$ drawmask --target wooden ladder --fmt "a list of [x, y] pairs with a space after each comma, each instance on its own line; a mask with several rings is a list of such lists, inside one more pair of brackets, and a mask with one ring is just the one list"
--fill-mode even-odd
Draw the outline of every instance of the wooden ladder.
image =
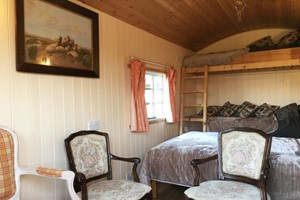
[[[180, 134], [184, 133], [183, 132], [183, 128], [184, 122], [197, 122], [202, 123], [202, 132], [206, 131], [207, 113], [207, 101], [208, 79], [208, 66], [205, 66], [203, 72], [200, 72], [196, 74], [190, 74], [186, 73], [186, 67], [182, 67], [181, 74], [181, 89], [180, 96], [181, 94], [180, 101]], [[202, 117], [194, 118], [190, 118], [186, 116], [184, 111], [188, 109], [192, 109], [197, 111], [197, 112], [202, 109], [203, 113]], [[201, 89], [191, 89], [187, 88], [187, 82], [189, 81], [193, 81], [198, 84], [202, 84], [202, 85]], [[197, 99], [195, 103], [186, 103], [187, 99], [187, 96], [193, 97]], [[198, 97], [202, 95], [202, 99]], [[193, 86], [197, 87], [196, 85]], [[202, 101], [200, 102], [197, 101]]]

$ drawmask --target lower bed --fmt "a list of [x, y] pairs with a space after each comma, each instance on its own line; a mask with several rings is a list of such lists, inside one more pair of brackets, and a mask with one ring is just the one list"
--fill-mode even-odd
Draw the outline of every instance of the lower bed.
[[[217, 153], [217, 132], [198, 132], [192, 131], [166, 141], [150, 149], [145, 156], [141, 168], [139, 176], [142, 183], [150, 184], [150, 181], [156, 181], [185, 186], [189, 187], [193, 185], [194, 172], [190, 162], [193, 158], [204, 158], [213, 155]], [[300, 200], [300, 139], [290, 138], [273, 137], [272, 142], [270, 161], [271, 167], [269, 177], [267, 181], [267, 190], [272, 199], [273, 200]], [[201, 181], [209, 180], [217, 178], [217, 161], [212, 161], [200, 166], [201, 176]]]

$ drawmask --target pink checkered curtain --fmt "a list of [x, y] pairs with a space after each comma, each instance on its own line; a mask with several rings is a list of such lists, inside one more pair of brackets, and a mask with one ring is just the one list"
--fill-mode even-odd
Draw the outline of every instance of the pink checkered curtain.
[[167, 88], [169, 91], [169, 96], [166, 97], [169, 98], [165, 101], [167, 102], [165, 113], [166, 113], [166, 120], [168, 123], [172, 123], [180, 121], [179, 120], [178, 113], [176, 107], [175, 93], [176, 91], [176, 79], [177, 73], [176, 75], [176, 70], [171, 68], [168, 68], [167, 73], [167, 81], [168, 83]]
[[137, 60], [133, 60], [131, 63], [131, 131], [134, 132], [145, 132], [149, 131], [149, 125], [147, 116], [147, 112], [145, 98], [145, 75], [146, 71], [145, 67], [145, 63], [142, 62]]

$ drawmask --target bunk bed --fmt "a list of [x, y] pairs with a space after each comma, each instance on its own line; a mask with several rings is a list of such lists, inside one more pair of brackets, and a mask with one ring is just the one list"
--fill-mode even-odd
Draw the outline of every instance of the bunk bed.
[[[182, 77], [191, 76], [197, 74], [202, 74], [206, 72], [209, 76], [213, 74], [228, 73], [239, 73], [253, 71], [262, 71], [294, 69], [300, 69], [300, 47], [295, 47], [293, 48], [287, 48], [253, 52], [248, 52], [246, 48], [238, 50], [234, 50], [229, 52], [213, 53], [209, 54], [209, 59], [198, 59], [200, 55], [194, 55], [190, 57], [196, 61], [187, 63], [185, 64], [190, 64], [190, 66], [182, 66]], [[195, 114], [190, 116], [182, 116], [184, 112], [185, 102], [183, 101], [184, 97], [184, 93], [182, 90], [181, 94], [180, 113], [181, 111], [180, 124], [180, 134], [188, 131], [189, 130], [196, 130], [192, 127], [205, 127], [197, 130], [210, 131], [218, 131], [221, 129], [211, 128], [210, 125], [212, 124], [216, 124], [220, 121], [225, 119], [223, 118], [214, 118], [208, 119], [206, 115], [208, 104], [204, 98], [203, 103], [200, 107], [204, 112], [203, 117], [199, 117], [198, 121]], [[218, 63], [227, 63], [220, 65], [212, 66], [208, 66], [204, 64], [203, 60], [209, 63], [216, 63], [216, 57], [220, 56]], [[246, 125], [248, 119], [242, 119], [238, 118], [237, 120], [242, 120]], [[272, 121], [274, 118], [267, 118], [266, 121]], [[236, 120], [236, 119], [231, 118], [226, 120]], [[238, 56], [233, 56], [232, 52], [233, 52]], [[201, 66], [197, 66], [197, 62], [199, 62]], [[184, 78], [182, 78], [182, 82], [184, 85]], [[256, 120], [252, 118], [251, 123]], [[196, 122], [200, 122], [198, 126]], [[271, 122], [276, 124], [276, 121]], [[223, 56], [227, 54], [229, 56]], [[206, 93], [205, 99], [207, 95]]]
[[[194, 172], [189, 162], [195, 158], [204, 158], [217, 153], [217, 132], [198, 132], [192, 131], [166, 141], [150, 149], [145, 155], [140, 172], [140, 178], [142, 182], [152, 185], [154, 198], [156, 195], [156, 182], [162, 182], [189, 187], [193, 185]], [[268, 192], [273, 200], [298, 200], [300, 195], [300, 187], [299, 183], [300, 179], [300, 139], [291, 137], [273, 137], [270, 163], [271, 167], [269, 178], [267, 182]], [[196, 67], [184, 67], [184, 75], [204, 73], [206, 70], [208, 74], [266, 70], [298, 69], [300, 66], [300, 47], [291, 48], [254, 52], [247, 52], [233, 59], [228, 63], [216, 66], [210, 66], [204, 65]], [[200, 167], [202, 174], [201, 180], [215, 179], [217, 173], [216, 169], [217, 165], [214, 160]], [[206, 115], [206, 106], [203, 107], [204, 113]], [[182, 128], [183, 117], [181, 117], [181, 126]], [[207, 123], [202, 118], [202, 123]]]

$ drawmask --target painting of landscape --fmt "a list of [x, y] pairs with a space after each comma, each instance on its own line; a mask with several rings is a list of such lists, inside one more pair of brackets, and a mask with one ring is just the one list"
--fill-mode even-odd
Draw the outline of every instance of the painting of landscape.
[[88, 69], [92, 69], [92, 53], [90, 49], [84, 48], [77, 44], [72, 38], [68, 36], [64, 37], [60, 36], [57, 38], [44, 38], [36, 35], [26, 34], [25, 37], [26, 59], [26, 62], [33, 63], [49, 65], [60, 67], [83, 68]]
[[25, 45], [25, 61], [28, 63], [32, 63], [37, 64], [80, 69], [93, 69], [93, 63], [92, 26], [91, 19], [66, 10], [43, 1], [35, 0], [24, 0], [25, 25], [24, 23], [25, 31], [24, 39]]

